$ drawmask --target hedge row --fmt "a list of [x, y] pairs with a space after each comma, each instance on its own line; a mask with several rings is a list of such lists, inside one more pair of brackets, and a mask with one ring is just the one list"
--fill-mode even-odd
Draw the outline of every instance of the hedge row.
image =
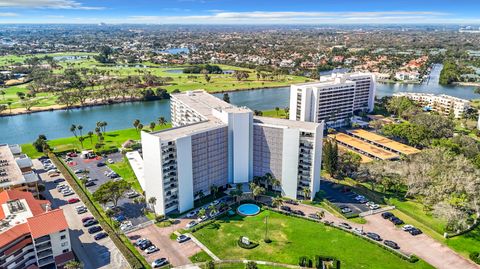
[[478, 252], [471, 252], [469, 256], [471, 260], [478, 264], [480, 264], [480, 253]]
[[304, 267], [321, 269], [324, 268], [324, 262], [333, 262], [334, 266], [329, 268], [336, 269], [340, 269], [340, 262], [337, 258], [330, 256], [326, 256], [316, 255], [313, 261], [309, 257], [305, 256], [300, 257], [299, 260], [299, 266]]
[[[58, 170], [62, 173], [65, 179], [74, 190], [87, 207], [92, 215], [98, 220], [100, 224], [103, 228], [109, 235], [111, 239], [133, 269], [151, 268], [148, 264], [144, 259], [138, 252], [134, 253], [132, 249], [136, 252], [136, 250], [127, 238], [124, 240], [120, 237], [105, 219], [100, 212], [101, 209], [97, 208], [92, 200], [88, 194], [84, 190], [78, 182], [75, 177], [70, 170], [65, 165], [62, 161], [60, 161], [56, 155], [50, 152], [49, 157], [56, 166]], [[126, 244], [130, 244], [131, 248], [127, 248]]]

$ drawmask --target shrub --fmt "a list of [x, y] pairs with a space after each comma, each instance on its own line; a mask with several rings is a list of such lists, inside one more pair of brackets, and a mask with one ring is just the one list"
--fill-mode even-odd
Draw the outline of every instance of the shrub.
[[205, 268], [206, 269], [214, 269], [215, 267], [215, 263], [212, 261], [208, 261], [207, 263], [206, 261]]
[[250, 261], [246, 263], [245, 268], [246, 269], [256, 269], [258, 268], [256, 262], [252, 261]]
[[471, 260], [478, 264], [480, 264], [480, 253], [478, 252], [471, 252], [469, 256]]
[[237, 242], [239, 247], [246, 249], [252, 249], [258, 246], [260, 244], [250, 241], [250, 244], [247, 245], [242, 242], [242, 236], [240, 236]]
[[304, 267], [306, 267], [308, 258], [309, 257], [303, 256], [299, 258], [299, 266]]

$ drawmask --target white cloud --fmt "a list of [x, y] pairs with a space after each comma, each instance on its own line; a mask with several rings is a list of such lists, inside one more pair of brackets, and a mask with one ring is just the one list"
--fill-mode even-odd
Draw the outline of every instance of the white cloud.
[[0, 13], [0, 17], [15, 17], [19, 15], [16, 13], [6, 12], [2, 12], [4, 13]]
[[0, 0], [0, 7], [21, 8], [33, 8], [56, 9], [70, 9], [91, 10], [95, 10], [104, 9], [104, 7], [83, 6], [80, 2], [73, 0]]

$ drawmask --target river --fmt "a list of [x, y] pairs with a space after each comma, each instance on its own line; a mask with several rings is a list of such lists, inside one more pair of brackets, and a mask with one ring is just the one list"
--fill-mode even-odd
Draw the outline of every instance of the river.
[[[156, 121], [161, 115], [170, 121], [169, 100], [162, 101], [138, 102], [109, 105], [77, 109], [68, 111], [64, 110], [51, 111], [0, 118], [0, 143], [27, 143], [33, 141], [40, 134], [44, 134], [50, 139], [73, 136], [69, 130], [70, 124], [82, 125], [85, 133], [95, 128], [97, 121], [104, 121], [108, 123], [107, 130], [133, 128], [132, 122], [138, 118], [146, 127], [151, 121]], [[438, 94], [442, 93], [462, 98], [469, 99], [480, 98], [473, 91], [473, 87], [453, 86], [442, 86], [438, 84], [438, 78], [442, 65], [438, 65], [433, 68], [428, 82], [420, 84], [377, 84], [377, 97], [387, 96], [399, 91], [420, 92], [426, 92]], [[247, 91], [241, 91], [229, 93], [232, 104], [248, 107], [255, 110], [265, 110], [277, 107], [284, 108], [289, 105], [289, 86], [280, 88], [270, 88]], [[215, 94], [220, 98], [224, 94]]]

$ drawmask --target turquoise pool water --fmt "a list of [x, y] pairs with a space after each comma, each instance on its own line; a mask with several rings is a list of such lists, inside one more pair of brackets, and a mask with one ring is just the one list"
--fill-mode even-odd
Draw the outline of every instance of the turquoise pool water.
[[242, 204], [244, 205], [240, 205], [237, 209], [237, 213], [244, 216], [252, 216], [258, 214], [260, 211], [260, 207], [254, 204]]

